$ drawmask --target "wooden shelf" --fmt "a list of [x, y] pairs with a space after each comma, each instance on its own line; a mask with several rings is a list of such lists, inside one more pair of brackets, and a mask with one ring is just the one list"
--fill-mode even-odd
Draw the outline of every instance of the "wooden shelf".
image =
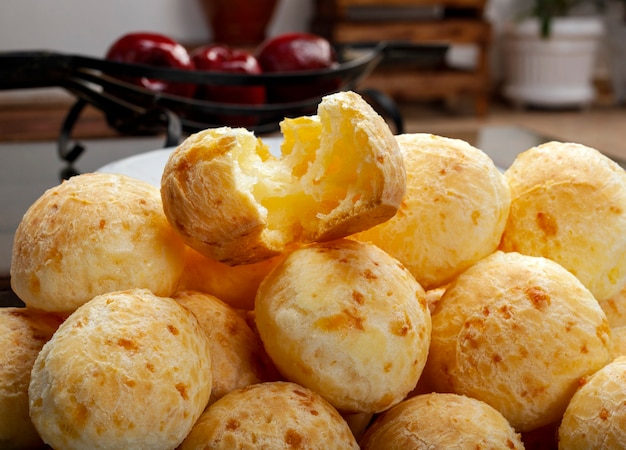
[[383, 0], [338, 0], [329, 3], [335, 3], [338, 12], [345, 11], [348, 7], [361, 6], [413, 6], [436, 5], [442, 5], [446, 6], [483, 9], [486, 4], [486, 0]]
[[405, 22], [392, 22], [386, 21], [373, 24], [368, 22], [336, 22], [333, 31], [333, 41], [338, 42], [348, 42], [394, 40], [405, 40], [415, 42], [449, 42], [469, 44], [489, 45], [490, 41], [491, 27], [487, 22], [479, 21], [470, 21], [456, 18], [447, 20], [433, 21], [419, 21], [419, 23]]
[[[470, 44], [477, 46], [478, 60], [475, 68], [467, 71], [442, 69], [434, 71], [422, 71], [408, 66], [378, 67], [363, 83], [363, 87], [376, 88], [393, 97], [404, 100], [443, 98], [448, 99], [466, 95], [474, 98], [475, 114], [482, 116], [487, 115], [491, 90], [488, 53], [491, 45], [492, 29], [483, 16], [486, 0], [376, 0], [317, 0], [313, 29], [335, 43], [374, 42], [388, 40], [424, 43]], [[410, 20], [399, 17], [390, 20], [388, 16], [383, 19], [357, 20], [350, 17], [355, 8], [422, 8], [431, 6], [439, 7], [431, 17]]]

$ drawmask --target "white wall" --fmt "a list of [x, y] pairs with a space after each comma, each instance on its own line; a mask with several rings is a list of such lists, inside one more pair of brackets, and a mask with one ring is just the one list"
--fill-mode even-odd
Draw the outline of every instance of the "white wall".
[[[113, 41], [123, 34], [132, 31], [158, 31], [184, 43], [199, 43], [211, 40], [211, 31], [205, 20], [198, 0], [105, 0], [101, 1], [87, 0], [1, 0], [0, 5], [0, 51], [21, 50], [51, 50], [97, 56], [102, 56]], [[281, 0], [269, 29], [270, 34], [306, 28], [312, 11], [311, 0]]]

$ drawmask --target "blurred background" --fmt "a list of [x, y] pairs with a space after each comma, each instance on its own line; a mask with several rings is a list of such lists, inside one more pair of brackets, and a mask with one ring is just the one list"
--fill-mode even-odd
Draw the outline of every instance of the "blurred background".
[[[404, 40], [415, 42], [444, 42], [449, 45], [444, 65], [428, 72], [412, 69], [411, 64], [381, 67], [362, 84], [383, 91], [398, 102], [406, 120], [408, 131], [423, 131], [465, 137], [486, 123], [504, 123], [528, 127], [544, 135], [569, 140], [577, 140], [604, 148], [609, 152], [621, 151], [617, 146], [623, 141], [618, 129], [623, 114], [624, 68], [617, 67], [626, 57], [620, 57], [615, 48], [619, 43], [626, 43], [623, 18], [623, 2], [619, 0], [555, 0], [554, 4], [573, 6], [567, 14], [596, 20], [590, 27], [594, 42], [587, 44], [592, 56], [584, 56], [576, 50], [574, 60], [589, 67], [583, 70], [541, 50], [541, 60], [527, 63], [518, 73], [513, 67], [529, 57], [521, 55], [521, 49], [538, 45], [532, 42], [519, 44], [510, 43], [513, 25], [520, 25], [522, 18], [530, 15], [536, 3], [530, 0], [277, 0], [266, 28], [267, 37], [290, 31], [312, 31], [322, 34], [333, 42], [353, 41]], [[37, 0], [6, 0], [0, 4], [0, 51], [43, 49], [102, 57], [115, 39], [129, 31], [156, 31], [172, 37], [190, 48], [213, 41], [214, 32], [202, 0], [110, 0], [106, 2], [63, 0], [48, 2]], [[0, 139], [51, 138], [57, 131], [59, 119], [50, 114], [43, 116], [51, 122], [48, 129], [44, 122], [37, 128], [12, 120], [26, 110], [61, 104], [68, 95], [60, 89], [0, 91]], [[90, 136], [106, 132], [97, 128], [96, 118], [86, 114], [84, 129], [77, 132]], [[243, 2], [241, 7], [235, 0], [226, 3], [243, 12], [257, 1]], [[533, 71], [548, 78], [546, 86], [526, 86], [539, 78]], [[557, 73], [547, 75], [550, 61], [557, 63]], [[586, 26], [576, 24], [572, 29], [581, 30]], [[560, 98], [572, 93], [573, 99]], [[580, 80], [568, 80], [573, 74]]]
[[[252, 40], [232, 36], [227, 44], [253, 49], [261, 39], [292, 31], [310, 31], [324, 36], [334, 44], [389, 41], [400, 41], [415, 44], [444, 44], [446, 51], [437, 62], [424, 69], [419, 52], [409, 59], [391, 64], [381, 64], [355, 87], [359, 90], [372, 89], [390, 97], [402, 116], [405, 132], [423, 132], [463, 139], [485, 151], [501, 169], [506, 169], [518, 153], [548, 140], [572, 141], [592, 146], [622, 164], [626, 159], [626, 120], [624, 104], [626, 85], [626, 25], [623, 0], [131, 0], [109, 0], [102, 2], [79, 0], [3, 0], [0, 4], [0, 52], [43, 50], [103, 58], [111, 44], [127, 32], [148, 31], [167, 35], [190, 49], [213, 41], [242, 18], [248, 21], [240, 30], [250, 31], [265, 10], [268, 23], [258, 23], [263, 33]], [[76, 99], [65, 90], [55, 87], [31, 89], [0, 89], [0, 293], [0, 297], [15, 301], [9, 289], [9, 263], [14, 232], [28, 206], [47, 189], [75, 173], [94, 171], [111, 164], [159, 179], [159, 166], [149, 165], [151, 155], [166, 146], [161, 136], [145, 137], [121, 135], [111, 128], [100, 108], [87, 107], [79, 112], [70, 136], [60, 133]], [[60, 149], [72, 147], [74, 141], [88, 149], [72, 164], [57, 156]], [[212, 22], [206, 5], [230, 7], [229, 19]]]

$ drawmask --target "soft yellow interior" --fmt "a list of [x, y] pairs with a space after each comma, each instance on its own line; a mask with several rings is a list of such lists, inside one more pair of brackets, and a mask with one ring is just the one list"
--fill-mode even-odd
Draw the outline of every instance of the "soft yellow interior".
[[286, 119], [280, 124], [284, 140], [281, 146], [282, 157], [275, 158], [259, 138], [256, 143], [241, 143], [245, 145], [253, 145], [257, 148], [254, 153], [242, 150], [236, 157], [239, 171], [238, 178], [244, 182], [267, 219], [267, 230], [271, 233], [281, 233], [281, 241], [294, 241], [309, 230], [317, 228], [320, 222], [339, 207], [352, 209], [365, 193], [372, 190], [380, 175], [370, 169], [368, 158], [372, 148], [367, 133], [357, 127], [355, 132], [354, 117], [345, 114], [335, 117], [305, 116], [293, 119]]

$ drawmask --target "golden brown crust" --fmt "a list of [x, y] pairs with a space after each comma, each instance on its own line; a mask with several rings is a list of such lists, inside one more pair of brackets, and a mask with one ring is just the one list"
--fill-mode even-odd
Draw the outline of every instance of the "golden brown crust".
[[483, 402], [463, 395], [440, 393], [432, 393], [417, 396], [402, 402], [377, 418], [359, 442], [362, 450], [450, 449], [525, 449], [520, 437], [500, 412]]
[[44, 441], [54, 448], [73, 449], [91, 448], [95, 449], [134, 448], [167, 449], [175, 448], [182, 441], [206, 406], [211, 392], [210, 352], [208, 339], [193, 314], [170, 298], [158, 297], [146, 290], [129, 290], [100, 295], [80, 307], [62, 324], [40, 352], [34, 364], [29, 388], [30, 414], [34, 424]]
[[28, 388], [30, 381], [30, 373], [36, 358], [43, 345], [47, 342], [62, 322], [62, 317], [54, 314], [38, 312], [24, 308], [8, 308], [0, 308], [0, 366], [0, 448], [7, 449], [16, 449], [39, 448], [43, 447], [43, 443], [32, 423], [29, 414]]
[[340, 450], [358, 449], [358, 445], [347, 424], [334, 408], [315, 392], [293, 383], [285, 382], [273, 382], [254, 385], [231, 392], [210, 406], [202, 415], [179, 449], [183, 450], [218, 449], [228, 450], [235, 449], [287, 449], [291, 448], [317, 450], [317, 449]]
[[626, 283], [626, 172], [617, 164], [593, 148], [574, 143], [550, 142], [521, 153], [505, 173], [505, 177], [510, 186], [512, 197], [511, 209], [501, 245], [502, 250], [549, 258], [557, 262], [576, 275], [600, 302], [617, 294]]
[[244, 316], [237, 312], [220, 300], [208, 294], [188, 290], [175, 293], [173, 297], [177, 302], [191, 311], [196, 317], [209, 339], [211, 356], [212, 387], [209, 405], [233, 390], [260, 382], [273, 380], [274, 370], [265, 366], [268, 361], [259, 338], [249, 327]]
[[464, 141], [425, 133], [413, 133], [396, 136], [403, 154], [407, 176], [407, 189], [398, 213], [389, 220], [355, 235], [356, 239], [372, 242], [398, 259], [407, 267], [425, 289], [430, 290], [446, 284], [472, 264], [496, 250], [505, 227], [510, 205], [510, 192], [502, 174], [486, 153]]
[[432, 318], [433, 327], [430, 351], [425, 373], [437, 391], [463, 394], [484, 401], [499, 410], [518, 431], [527, 431], [557, 421], [564, 411], [581, 378], [599, 369], [611, 360], [611, 336], [606, 317], [593, 296], [570, 272], [551, 260], [512, 253], [497, 252], [475, 264], [449, 285], [437, 306]]
[[572, 398], [563, 417], [558, 431], [559, 443], [559, 449], [585, 450], [616, 449], [622, 448], [626, 439], [626, 410], [623, 406], [626, 402], [626, 358], [622, 357], [615, 360], [589, 377]]
[[611, 328], [612, 342], [612, 354], [613, 358], [616, 358], [622, 356], [626, 357], [626, 326], [620, 326]]
[[279, 254], [298, 244], [343, 237], [386, 220], [395, 214], [404, 194], [406, 176], [401, 153], [388, 125], [361, 97], [351, 91], [326, 96], [318, 106], [318, 115], [285, 120], [281, 124], [284, 139], [281, 158], [272, 157], [265, 145], [248, 130], [225, 127], [201, 131], [189, 137], [173, 152], [163, 171], [161, 190], [165, 212], [170, 222], [190, 247], [205, 255], [230, 265], [255, 263]]
[[293, 252], [265, 278], [258, 290], [255, 311], [257, 328], [268, 354], [284, 377], [316, 391], [342, 412], [380, 412], [401, 401], [415, 386], [424, 366], [429, 346], [431, 323], [423, 289], [399, 262], [375, 246], [350, 240], [337, 240], [323, 244], [316, 244]]
[[69, 313], [96, 295], [121, 289], [146, 288], [160, 295], [171, 295], [176, 288], [184, 263], [184, 245], [165, 218], [158, 188], [145, 182], [121, 175], [95, 173], [76, 176], [47, 191], [33, 203], [24, 216], [15, 234], [11, 265], [11, 284], [17, 295], [30, 307], [48, 311]]
[[164, 169], [162, 177], [161, 192], [165, 213], [173, 227], [178, 231], [188, 245], [203, 254], [224, 262], [230, 263], [229, 255], [234, 254], [245, 262], [253, 262], [275, 256], [283, 250], [282, 242], [274, 234], [267, 231], [267, 220], [265, 208], [258, 204], [251, 192], [246, 167], [241, 167], [239, 161], [244, 160], [255, 166], [272, 157], [265, 146], [250, 132], [242, 128], [232, 129], [227, 127], [202, 131], [188, 137], [171, 155]]

